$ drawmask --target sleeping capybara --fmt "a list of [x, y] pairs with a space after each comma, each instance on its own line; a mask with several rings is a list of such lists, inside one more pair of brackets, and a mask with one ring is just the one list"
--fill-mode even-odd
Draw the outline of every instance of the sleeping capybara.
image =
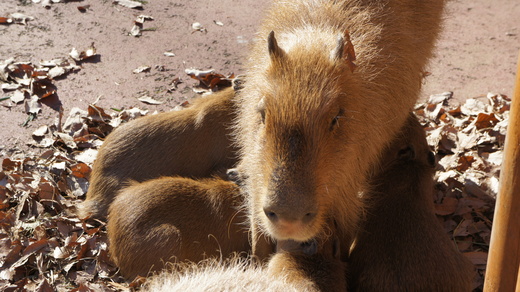
[[445, 0], [388, 0], [384, 1], [362, 0], [280, 0], [273, 3], [260, 29], [249, 59], [244, 87], [237, 95], [238, 110], [235, 137], [240, 148], [240, 169], [246, 177], [244, 191], [247, 197], [251, 221], [253, 251], [259, 258], [266, 258], [271, 250], [256, 241], [260, 234], [266, 234], [278, 240], [291, 239], [304, 242], [318, 234], [325, 224], [325, 214], [331, 214], [338, 222], [338, 235], [343, 245], [342, 255], [345, 259], [364, 205], [359, 194], [365, 189], [368, 170], [376, 164], [381, 151], [401, 128], [418, 97], [423, 74], [439, 31]]
[[234, 116], [234, 112], [232, 100], [235, 91], [231, 87], [195, 101], [192, 106], [181, 111], [174, 111], [143, 117], [130, 122], [115, 129], [107, 138], [101, 148], [95, 161], [90, 179], [90, 184], [85, 200], [79, 208], [79, 216], [83, 218], [89, 216], [105, 220], [109, 206], [114, 199], [115, 194], [123, 187], [125, 182], [129, 180], [142, 181], [163, 176], [181, 176], [195, 178], [211, 177], [217, 172], [226, 170], [235, 164], [237, 159], [234, 147], [230, 141], [230, 131], [229, 127]]
[[221, 257], [225, 258], [234, 253], [250, 253], [250, 248], [246, 213], [240, 209], [243, 205], [242, 195], [234, 183], [218, 178], [197, 180], [178, 177], [163, 177], [140, 183], [135, 182], [120, 191], [110, 208], [107, 229], [109, 241], [109, 253], [124, 277], [131, 280], [138, 276], [147, 276], [150, 272], [161, 271], [167, 262], [198, 261], [212, 257]]
[[410, 116], [409, 121], [384, 153], [379, 167], [370, 178], [372, 189], [363, 195], [367, 201], [366, 216], [363, 220], [349, 259], [349, 277], [348, 282], [351, 291], [470, 291], [473, 277], [473, 268], [470, 262], [461, 254], [450, 240], [435, 215], [433, 203], [434, 169], [435, 159], [427, 144], [424, 131], [414, 116]]

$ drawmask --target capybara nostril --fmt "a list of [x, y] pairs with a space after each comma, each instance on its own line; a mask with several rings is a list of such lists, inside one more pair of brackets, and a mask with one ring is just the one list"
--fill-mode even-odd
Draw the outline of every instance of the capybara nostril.
[[312, 222], [316, 217], [317, 213], [315, 212], [310, 212], [308, 213], [307, 213], [303, 216], [302, 221], [302, 222], [307, 224], [308, 223]]

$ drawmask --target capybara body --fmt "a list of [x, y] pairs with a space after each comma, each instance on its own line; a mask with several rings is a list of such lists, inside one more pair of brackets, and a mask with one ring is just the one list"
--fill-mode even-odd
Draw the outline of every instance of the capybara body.
[[415, 118], [410, 116], [409, 121], [384, 154], [380, 167], [371, 177], [372, 190], [365, 194], [367, 201], [366, 217], [360, 225], [360, 230], [350, 256], [348, 284], [352, 291], [471, 291], [473, 272], [472, 264], [460, 253], [449, 239], [434, 213], [433, 198], [433, 178], [435, 159], [427, 144], [424, 131]]
[[140, 118], [116, 128], [107, 138], [101, 148], [94, 164], [90, 180], [90, 184], [85, 201], [79, 208], [79, 217], [91, 216], [100, 219], [106, 218], [108, 208], [118, 190], [120, 190], [128, 180], [142, 181], [163, 176], [179, 176], [195, 178], [211, 177], [215, 172], [222, 171], [233, 166], [237, 159], [234, 148], [230, 140], [230, 133], [229, 126], [234, 117], [234, 111], [231, 99], [234, 95], [234, 90], [230, 88], [206, 97], [198, 99], [191, 107], [180, 111], [167, 112]]
[[299, 283], [288, 281], [282, 277], [275, 277], [268, 272], [265, 267], [259, 266], [252, 266], [249, 262], [241, 261], [221, 263], [215, 261], [211, 261], [188, 267], [182, 272], [177, 272], [173, 273], [167, 272], [162, 273], [151, 278], [147, 282], [144, 291], [157, 292], [184, 291], [204, 292], [206, 291], [263, 292], [267, 291], [284, 292], [311, 292], [318, 291], [315, 285], [312, 281], [303, 281]]
[[391, 0], [383, 1], [361, 0], [285, 0], [274, 2], [260, 30], [250, 58], [243, 90], [238, 93], [237, 100], [239, 107], [235, 134], [240, 150], [241, 161], [239, 167], [246, 177], [244, 190], [248, 197], [254, 254], [265, 258], [270, 251], [257, 242], [260, 234], [267, 234], [278, 240], [290, 239], [304, 241], [316, 236], [326, 223], [325, 214], [331, 214], [338, 222], [338, 234], [347, 251], [364, 205], [359, 194], [365, 189], [368, 170], [376, 164], [381, 151], [401, 128], [418, 97], [423, 73], [439, 31], [444, 0]]
[[177, 177], [163, 177], [140, 183], [134, 183], [130, 186], [121, 190], [109, 209], [109, 218], [107, 226], [111, 256], [125, 278], [132, 280], [136, 275], [147, 276], [150, 271], [159, 271], [165, 267], [165, 263], [187, 261], [197, 262], [203, 259], [213, 257], [221, 257], [225, 258], [234, 253], [250, 253], [250, 248], [246, 213], [242, 211], [243, 201], [241, 193], [234, 183], [217, 178], [196, 180]]

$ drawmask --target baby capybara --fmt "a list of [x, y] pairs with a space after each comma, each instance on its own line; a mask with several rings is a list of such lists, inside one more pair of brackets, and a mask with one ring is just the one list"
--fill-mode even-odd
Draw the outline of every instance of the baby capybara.
[[125, 182], [129, 180], [142, 181], [163, 176], [180, 176], [196, 178], [210, 177], [216, 172], [223, 171], [233, 166], [237, 159], [234, 148], [231, 142], [229, 127], [234, 116], [233, 104], [231, 100], [234, 95], [234, 89], [228, 88], [204, 98], [200, 98], [194, 102], [192, 106], [181, 111], [175, 111], [157, 114], [140, 118], [118, 127], [108, 136], [100, 150], [93, 166], [90, 183], [85, 202], [79, 207], [79, 217], [91, 216], [100, 219], [104, 219], [117, 191], [121, 189]]
[[[162, 291], [256, 291], [260, 292], [269, 291], [292, 291], [296, 292], [305, 291], [346, 291], [345, 264], [339, 260], [339, 243], [336, 237], [331, 236], [314, 241], [315, 247], [294, 242], [289, 243], [285, 242], [279, 245], [280, 250], [271, 258], [267, 266], [257, 265], [243, 258], [239, 259], [235, 258], [219, 261], [212, 259], [197, 263], [186, 264], [182, 263], [175, 265], [174, 272], [164, 272], [148, 279], [146, 286], [144, 290], [157, 292]], [[315, 248], [311, 255], [307, 253]]]
[[371, 177], [371, 190], [364, 195], [367, 201], [366, 217], [360, 225], [360, 230], [350, 256], [348, 284], [352, 291], [471, 291], [473, 272], [472, 264], [459, 252], [451, 241], [435, 216], [433, 202], [433, 178], [435, 159], [427, 144], [424, 131], [414, 116], [409, 121], [384, 153], [381, 165]]
[[287, 282], [296, 284], [308, 282], [319, 291], [334, 291], [343, 292], [347, 290], [346, 271], [346, 263], [341, 260], [340, 242], [337, 236], [336, 225], [330, 217], [326, 222], [331, 222], [318, 236], [307, 242], [302, 243], [291, 240], [286, 240], [278, 241], [276, 246], [277, 252], [270, 259], [268, 263], [268, 273], [277, 278], [284, 278]]
[[196, 262], [209, 257], [227, 257], [234, 253], [248, 253], [250, 249], [245, 213], [240, 210], [243, 204], [242, 195], [234, 183], [217, 178], [196, 180], [177, 177], [163, 177], [140, 183], [136, 182], [121, 190], [109, 209], [109, 218], [107, 228], [109, 240], [109, 249], [111, 257], [118, 266], [124, 277], [131, 280], [138, 275], [146, 276], [153, 271], [161, 271], [167, 262], [191, 261]]
[[368, 170], [376, 164], [383, 149], [402, 127], [418, 96], [425, 67], [431, 55], [439, 30], [445, 0], [390, 0], [384, 1], [362, 0], [285, 0], [274, 2], [261, 27], [251, 53], [244, 88], [237, 95], [238, 111], [235, 136], [240, 148], [240, 166], [245, 178], [244, 192], [247, 196], [251, 225], [253, 251], [259, 258], [266, 258], [271, 250], [256, 241], [261, 234], [266, 234], [278, 240], [294, 240], [304, 242], [318, 234], [326, 223], [324, 214], [331, 214], [338, 223], [338, 235], [343, 246], [342, 257], [346, 259], [348, 249], [356, 231], [363, 204], [359, 194], [365, 190]]

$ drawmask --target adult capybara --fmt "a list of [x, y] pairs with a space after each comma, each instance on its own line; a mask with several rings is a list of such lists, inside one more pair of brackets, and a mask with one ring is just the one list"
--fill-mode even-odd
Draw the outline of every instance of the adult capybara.
[[246, 213], [240, 209], [243, 205], [242, 195], [234, 183], [217, 178], [196, 180], [177, 177], [164, 177], [134, 184], [121, 190], [109, 209], [108, 232], [110, 255], [119, 268], [124, 277], [131, 280], [138, 275], [146, 276], [152, 271], [161, 271], [167, 262], [191, 261], [196, 262], [209, 257], [227, 257], [234, 253], [250, 253], [250, 248]]
[[349, 259], [349, 278], [348, 283], [351, 291], [471, 291], [473, 269], [471, 264], [456, 248], [453, 242], [451, 242], [435, 216], [433, 202], [433, 176], [435, 159], [427, 144], [424, 131], [415, 118], [410, 116], [409, 121], [384, 154], [380, 168], [371, 178], [372, 190], [365, 194], [367, 201], [366, 217], [360, 225], [360, 230]]
[[363, 207], [359, 194], [365, 189], [367, 171], [377, 162], [381, 150], [394, 136], [404, 123], [419, 94], [422, 76], [439, 32], [444, 0], [387, 0], [383, 1], [363, 0], [285, 0], [275, 1], [261, 27], [250, 58], [243, 90], [237, 94], [237, 102], [240, 107], [237, 119], [235, 136], [240, 147], [241, 161], [239, 167], [246, 177], [245, 185], [251, 221], [253, 252], [261, 258], [266, 257], [271, 250], [256, 242], [260, 234], [267, 234], [278, 240], [291, 239], [304, 242], [317, 234], [325, 223], [325, 214], [331, 214], [338, 222], [338, 234], [345, 247], [341, 250], [345, 258]]
[[127, 180], [143, 181], [164, 176], [180, 176], [196, 178], [210, 177], [216, 172], [225, 170], [233, 166], [237, 159], [234, 148], [230, 140], [230, 132], [229, 127], [234, 115], [233, 104], [231, 100], [234, 95], [234, 90], [230, 88], [206, 97], [197, 99], [191, 107], [181, 111], [162, 113], [137, 119], [117, 128], [108, 136], [100, 150], [93, 166], [90, 183], [85, 202], [79, 207], [79, 217], [91, 216], [95, 218], [104, 219], [117, 191], [121, 189]]

